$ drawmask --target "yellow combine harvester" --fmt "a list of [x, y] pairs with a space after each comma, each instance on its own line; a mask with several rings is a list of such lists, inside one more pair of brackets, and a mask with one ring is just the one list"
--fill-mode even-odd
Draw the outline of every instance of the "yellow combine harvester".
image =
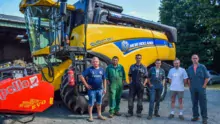
[[[23, 0], [20, 4], [20, 10], [25, 16], [26, 23], [30, 46], [34, 60], [34, 62], [40, 70], [45, 80], [53, 84], [56, 91], [59, 91], [61, 98], [68, 108], [75, 112], [85, 113], [87, 106], [88, 97], [86, 94], [87, 91], [78, 78], [78, 75], [87, 67], [91, 65], [90, 60], [93, 56], [99, 57], [101, 61], [101, 66], [105, 68], [110, 63], [113, 56], [118, 55], [120, 62], [124, 67], [127, 75], [128, 74], [129, 66], [135, 62], [135, 55], [140, 53], [143, 57], [142, 63], [146, 66], [150, 66], [158, 59], [169, 61], [170, 60], [174, 60], [176, 55], [175, 44], [177, 40], [177, 32], [176, 28], [146, 20], [122, 14], [123, 8], [120, 6], [108, 3], [98, 0], [81, 0], [73, 5], [66, 5], [67, 0], [51, 1], [53, 0]], [[76, 82], [74, 86], [70, 86], [68, 82], [68, 76], [67, 71], [70, 69], [74, 69]], [[108, 104], [108, 95], [103, 96], [103, 110]], [[166, 85], [162, 94], [164, 99], [166, 93]]]

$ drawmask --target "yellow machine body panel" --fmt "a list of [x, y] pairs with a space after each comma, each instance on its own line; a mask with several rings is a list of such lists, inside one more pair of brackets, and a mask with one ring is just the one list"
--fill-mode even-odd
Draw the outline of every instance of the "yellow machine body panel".
[[[163, 32], [158, 32], [150, 30], [137, 28], [118, 26], [106, 25], [88, 24], [87, 31], [87, 39], [86, 46], [88, 51], [98, 53], [104, 55], [110, 59], [114, 56], [119, 56], [119, 63], [123, 65], [125, 69], [126, 75], [128, 75], [129, 66], [135, 63], [135, 54], [142, 54], [142, 63], [146, 66], [148, 66], [155, 62], [156, 59], [167, 60], [174, 60], [176, 55], [175, 46], [174, 42], [170, 44], [166, 36]], [[58, 66], [54, 66], [54, 73], [55, 77], [52, 83], [57, 91], [60, 87], [61, 79], [66, 69], [71, 65], [71, 60], [67, 60]], [[83, 47], [84, 43], [84, 24], [73, 29], [70, 37], [75, 37], [70, 42], [70, 46], [76, 46]], [[49, 48], [46, 48], [33, 52], [33, 55], [38, 56], [36, 55], [44, 54], [49, 52]], [[46, 77], [50, 82], [52, 78], [48, 76], [48, 69], [46, 68], [42, 70], [46, 76]], [[168, 46], [171, 45], [172, 47]]]
[[[143, 57], [142, 62], [145, 66], [148, 66], [155, 62], [156, 59], [167, 60], [174, 60], [176, 55], [175, 44], [169, 42], [166, 35], [162, 32], [160, 32], [144, 29], [128, 27], [108, 25], [89, 24], [87, 28], [87, 39], [86, 46], [88, 51], [98, 53], [103, 55], [111, 59], [114, 55], [119, 57], [119, 62], [124, 66], [127, 76], [129, 69], [130, 65], [135, 63], [135, 55], [140, 53]], [[78, 46], [83, 47], [84, 41], [84, 25], [81, 25], [72, 30], [71, 37], [74, 37], [74, 40], [71, 40], [71, 46]], [[123, 44], [124, 46], [126, 48], [123, 48]]]
[[49, 82], [51, 82], [55, 89], [55, 90], [59, 90], [60, 89], [60, 85], [62, 80], [62, 75], [63, 77], [64, 73], [69, 67], [72, 63], [73, 62], [69, 59], [65, 61], [58, 66], [53, 66], [54, 72], [54, 77], [49, 77], [49, 76], [48, 72], [49, 73], [47, 68], [43, 68], [43, 70], [42, 70], [46, 78]]

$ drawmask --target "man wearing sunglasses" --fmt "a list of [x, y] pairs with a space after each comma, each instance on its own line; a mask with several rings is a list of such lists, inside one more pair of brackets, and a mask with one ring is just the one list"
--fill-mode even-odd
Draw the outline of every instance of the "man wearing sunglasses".
[[130, 80], [129, 89], [128, 107], [128, 114], [125, 116], [129, 117], [133, 116], [134, 98], [135, 100], [136, 94], [137, 96], [137, 109], [136, 114], [137, 112], [137, 117], [141, 117], [142, 116], [141, 113], [143, 109], [143, 105], [142, 105], [144, 89], [144, 83], [147, 83], [147, 68], [141, 63], [142, 55], [138, 54], [136, 56], [136, 63], [130, 66], [129, 75], [129, 82]]
[[193, 54], [191, 59], [192, 59], [193, 66], [192, 64], [188, 69], [188, 74], [189, 78], [188, 82], [190, 87], [191, 97], [192, 102], [193, 106], [192, 108], [193, 114], [193, 119], [192, 117], [191, 121], [197, 121], [199, 120], [198, 103], [199, 103], [201, 115], [203, 120], [203, 124], [207, 124], [207, 118], [208, 120], [207, 113], [207, 104], [206, 91], [206, 87], [209, 80], [209, 75], [205, 66], [199, 63], [199, 56], [195, 54]]

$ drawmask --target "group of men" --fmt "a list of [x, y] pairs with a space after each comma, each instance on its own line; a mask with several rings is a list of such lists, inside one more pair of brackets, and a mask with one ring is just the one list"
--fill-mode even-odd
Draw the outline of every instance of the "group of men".
[[[95, 102], [96, 102], [98, 115], [98, 119], [106, 120], [106, 117], [102, 116], [101, 109], [102, 100], [103, 94], [107, 93], [107, 86], [108, 84], [109, 102], [109, 118], [113, 118], [115, 116], [121, 116], [120, 112], [120, 102], [123, 88], [123, 84], [126, 79], [124, 68], [122, 65], [118, 64], [119, 59], [116, 55], [112, 58], [112, 62], [105, 70], [99, 66], [99, 60], [96, 56], [92, 60], [92, 66], [88, 68], [80, 75], [80, 79], [88, 90], [89, 102], [88, 108], [90, 117], [87, 119], [89, 122], [93, 122], [92, 110]], [[179, 106], [179, 119], [184, 120], [183, 111], [184, 84], [188, 84], [190, 91], [191, 95], [193, 116], [191, 121], [199, 121], [198, 103], [199, 103], [201, 112], [202, 119], [203, 124], [207, 124], [207, 109], [206, 90], [206, 86], [208, 82], [209, 78], [206, 67], [199, 63], [199, 56], [195, 54], [191, 56], [193, 64], [189, 67], [187, 71], [183, 68], [180, 67], [180, 60], [176, 59], [173, 63], [175, 68], [170, 69], [168, 76], [169, 82], [171, 83], [170, 87], [171, 101], [171, 111], [168, 117], [170, 119], [174, 118], [175, 113], [174, 109], [175, 105], [176, 96], [178, 96]], [[161, 60], [156, 60], [155, 65], [148, 72], [146, 67], [141, 63], [142, 57], [140, 54], [137, 54], [135, 60], [136, 58], [136, 63], [130, 66], [129, 73], [129, 87], [128, 110], [126, 117], [133, 117], [134, 100], [137, 95], [137, 108], [136, 113], [138, 118], [142, 116], [143, 105], [142, 104], [145, 86], [149, 88], [149, 94], [150, 99], [148, 115], [147, 119], [151, 120], [153, 116], [160, 117], [159, 111], [161, 95], [165, 81], [166, 77], [165, 72], [161, 67]], [[85, 78], [89, 78], [86, 82]]]

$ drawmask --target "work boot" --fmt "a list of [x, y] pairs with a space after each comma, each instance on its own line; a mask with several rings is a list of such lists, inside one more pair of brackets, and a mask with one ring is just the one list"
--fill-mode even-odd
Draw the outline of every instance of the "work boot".
[[142, 116], [142, 114], [141, 113], [137, 113], [137, 117], [141, 118]]
[[130, 113], [129, 113], [125, 115], [127, 116], [125, 117], [132, 117], [134, 115]]
[[170, 114], [168, 117], [168, 119], [170, 119], [174, 118], [174, 114]]
[[182, 120], [184, 120], [184, 116], [183, 115], [179, 115], [179, 119]]
[[207, 120], [203, 120], [202, 122], [203, 124], [207, 124]]
[[155, 111], [154, 116], [159, 117], [160, 117], [160, 114], [159, 116], [158, 111]]
[[116, 113], [113, 115], [120, 116], [122, 115], [118, 112], [114, 112]]
[[198, 116], [197, 118], [195, 118], [194, 117], [190, 120], [194, 122], [199, 120]]
[[153, 119], [152, 118], [152, 116], [150, 115], [146, 118], [149, 120]]

